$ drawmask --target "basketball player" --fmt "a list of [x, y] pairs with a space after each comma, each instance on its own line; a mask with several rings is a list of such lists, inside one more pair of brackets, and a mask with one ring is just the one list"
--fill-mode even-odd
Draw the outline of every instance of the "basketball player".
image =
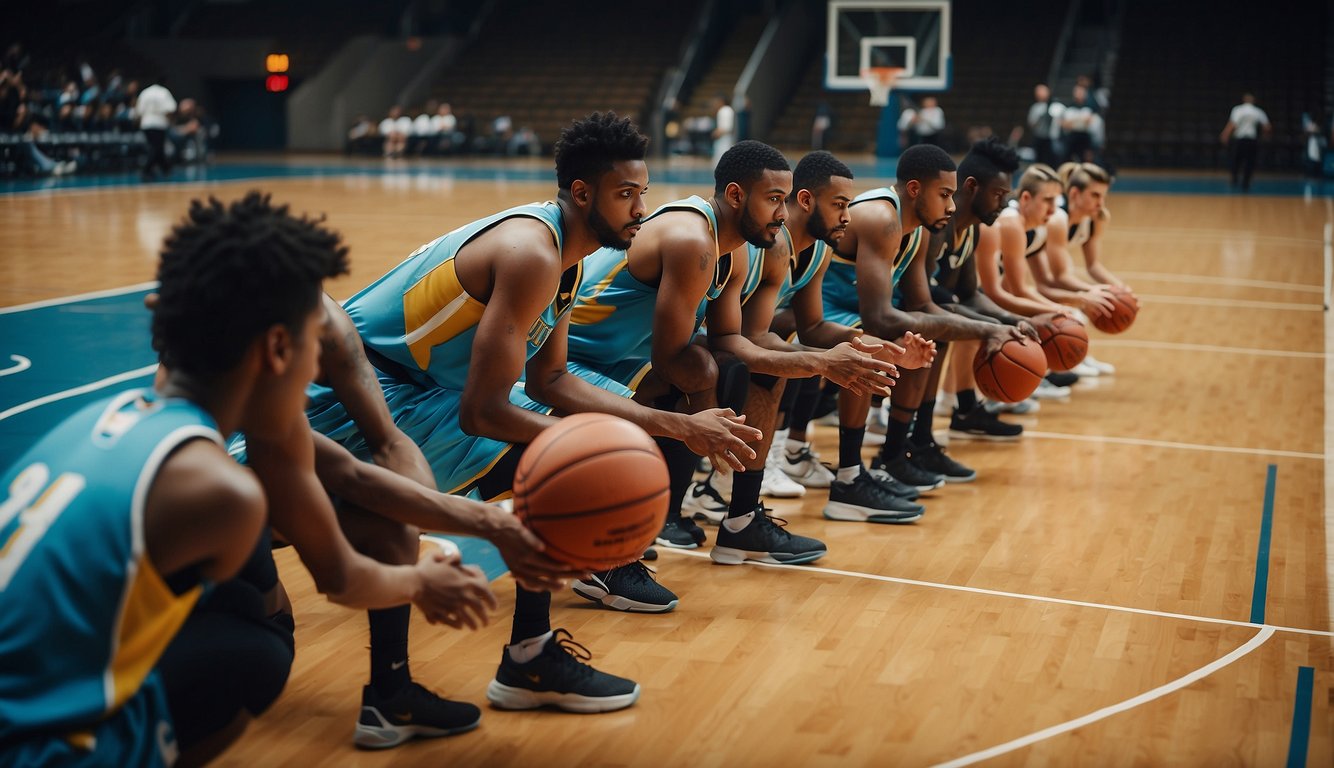
[[[929, 363], [935, 352], [929, 342], [909, 333], [900, 339], [914, 351], [911, 356], [905, 348], [823, 318], [822, 281], [832, 247], [846, 232], [853, 191], [853, 172], [829, 152], [809, 153], [797, 166], [787, 207], [789, 216], [774, 245], [767, 248], [746, 247], [752, 272], [759, 270], [758, 280], [729, 283], [720, 299], [709, 304], [708, 341], [717, 354], [736, 356], [752, 372], [744, 415], [767, 436], [756, 447], [758, 458], [733, 477], [725, 516], [733, 520], [758, 509], [763, 473], [782, 470], [766, 467], [772, 430], [788, 380], [820, 376], [860, 396], [888, 393], [897, 362], [913, 368]], [[824, 516], [840, 520], [850, 506], [858, 519], [878, 518], [885, 522], [906, 522], [921, 517], [922, 508], [893, 495], [868, 475], [851, 483], [833, 482]], [[714, 474], [692, 488], [692, 509], [701, 514], [728, 529], [721, 508], [726, 494]], [[776, 309], [792, 304], [780, 336], [771, 330]], [[802, 347], [785, 342], [788, 327], [794, 327]], [[729, 562], [728, 553], [714, 548], [714, 561]]]
[[[942, 309], [930, 301], [924, 262], [930, 232], [941, 231], [954, 213], [953, 195], [957, 183], [956, 166], [946, 152], [932, 145], [918, 145], [907, 149], [899, 159], [896, 186], [864, 192], [854, 200], [851, 228], [839, 243], [824, 286], [825, 317], [850, 324], [857, 323], [880, 338], [896, 338], [909, 329], [935, 342], [938, 350], [948, 341], [971, 338], [983, 340], [989, 350], [998, 349], [1005, 341], [1025, 337], [1018, 328], [973, 320]], [[899, 482], [898, 493], [913, 498], [901, 485], [919, 492], [941, 487], [947, 477], [909, 462], [908, 435], [918, 410], [929, 406], [924, 397], [933, 384], [930, 368], [903, 372], [894, 390], [886, 441], [874, 466]], [[840, 393], [840, 481], [849, 482], [863, 471], [860, 452], [870, 400]], [[900, 307], [894, 299], [901, 280], [908, 280], [913, 290], [904, 290]], [[959, 479], [972, 470], [953, 468]]]
[[[792, 185], [791, 167], [781, 153], [760, 141], [746, 140], [728, 148], [714, 169], [715, 191], [708, 201], [697, 196], [666, 204], [646, 220], [640, 236], [629, 250], [604, 249], [588, 257], [588, 273], [571, 321], [570, 370], [601, 384], [607, 379], [634, 390], [636, 399], [667, 409], [695, 408], [716, 402], [740, 411], [745, 405], [749, 374], [743, 361], [733, 356], [715, 360], [706, 345], [695, 342], [706, 308], [715, 305], [727, 286], [738, 292], [752, 274], [741, 260], [742, 246], [773, 247], [787, 215], [786, 201]], [[773, 522], [758, 504], [759, 479], [744, 472], [746, 465], [733, 463], [743, 484], [755, 481], [755, 500], [720, 531], [712, 555], [715, 561], [739, 563], [748, 558], [777, 563], [809, 562], [825, 554], [823, 542], [791, 534]], [[668, 520], [658, 540], [663, 545], [692, 549], [705, 542], [704, 532], [680, 513], [697, 458], [673, 441], [658, 441], [667, 459], [673, 487]], [[626, 587], [595, 573], [594, 583], [576, 585], [576, 592], [613, 606]], [[866, 359], [860, 352], [844, 356], [839, 375], [849, 380], [875, 370], [851, 358]], [[750, 450], [741, 461], [762, 461], [762, 455]], [[758, 428], [747, 438], [753, 445], [763, 437]]]
[[[123, 392], [82, 409], [45, 436], [2, 476], [9, 498], [0, 510], [0, 737], [6, 761], [24, 765], [171, 765], [178, 757], [202, 763], [221, 751], [279, 695], [291, 664], [291, 645], [258, 609], [258, 595], [212, 593], [210, 626], [195, 625], [225, 642], [183, 628], [187, 616], [212, 587], [237, 575], [255, 548], [266, 520], [266, 499], [255, 476], [228, 458], [222, 436], [237, 430], [276, 438], [306, 428], [301, 411], [305, 387], [317, 371], [321, 281], [347, 271], [346, 252], [336, 235], [254, 193], [231, 205], [195, 203], [166, 241], [158, 271], [162, 299], [153, 319], [153, 344], [172, 369], [159, 388]], [[169, 709], [159, 658], [172, 638], [208, 647], [212, 654], [176, 671], [193, 677], [197, 696], [210, 696], [224, 728], [191, 743], [176, 736], [198, 725]], [[227, 688], [214, 688], [218, 670], [236, 673]], [[428, 573], [447, 564], [433, 557], [433, 565], [417, 574], [417, 590]]]
[[[508, 496], [522, 447], [555, 421], [550, 412], [600, 411], [627, 418], [654, 434], [678, 437], [702, 454], [731, 458], [732, 451], [749, 451], [733, 430], [749, 433], [728, 411], [715, 409], [688, 417], [647, 409], [563, 372], [568, 311], [578, 288], [584, 256], [602, 245], [626, 248], [639, 229], [648, 174], [643, 159], [648, 141], [628, 119], [596, 113], [567, 127], [556, 146], [558, 201], [516, 207], [461, 227], [430, 242], [346, 303], [398, 427], [422, 448], [440, 488], [452, 493], [474, 493], [487, 500]], [[637, 683], [592, 669], [575, 655], [587, 653], [564, 631], [550, 628], [550, 593], [518, 589], [511, 643], [504, 649], [497, 675], [488, 688], [488, 698], [497, 708], [524, 709], [548, 705], [579, 712], [609, 711], [632, 705], [640, 693]], [[367, 459], [370, 447], [342, 403], [328, 395], [314, 398], [308, 414], [314, 427]]]

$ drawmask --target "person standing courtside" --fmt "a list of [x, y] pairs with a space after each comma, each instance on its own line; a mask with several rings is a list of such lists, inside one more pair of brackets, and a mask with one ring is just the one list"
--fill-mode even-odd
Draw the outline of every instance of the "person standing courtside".
[[139, 125], [145, 136], [148, 146], [148, 160], [142, 172], [143, 181], [154, 181], [159, 175], [164, 176], [170, 174], [170, 166], [166, 153], [166, 142], [170, 116], [177, 111], [177, 102], [166, 86], [166, 77], [160, 77], [155, 84], [149, 86], [140, 93], [133, 112], [139, 117]]
[[1233, 142], [1233, 152], [1231, 166], [1231, 185], [1234, 190], [1248, 191], [1258, 156], [1259, 131], [1268, 136], [1272, 131], [1269, 119], [1264, 111], [1255, 104], [1255, 97], [1249, 93], [1245, 93], [1241, 104], [1234, 107], [1231, 112], [1227, 123], [1220, 136], [1220, 141], [1226, 145], [1230, 138]]

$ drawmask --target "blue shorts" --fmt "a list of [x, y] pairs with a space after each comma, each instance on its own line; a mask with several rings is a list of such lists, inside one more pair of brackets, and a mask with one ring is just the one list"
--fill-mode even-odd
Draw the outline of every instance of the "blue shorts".
[[[467, 434], [459, 424], [462, 392], [443, 388], [427, 388], [382, 376], [379, 381], [392, 417], [399, 428], [420, 447], [433, 471], [439, 488], [448, 493], [465, 492], [509, 451], [513, 444], [489, 438]], [[311, 427], [340, 443], [360, 459], [371, 461], [371, 452], [362, 434], [332, 391], [323, 387], [312, 388], [307, 414]], [[511, 389], [509, 399], [512, 404], [530, 411], [546, 414], [551, 412], [551, 407], [534, 401], [526, 395], [523, 383], [519, 381]]]
[[567, 368], [570, 372], [603, 389], [628, 398], [633, 397], [640, 384], [651, 368], [651, 361], [646, 359], [629, 359], [606, 366], [596, 366], [588, 363], [571, 360], [567, 361]]

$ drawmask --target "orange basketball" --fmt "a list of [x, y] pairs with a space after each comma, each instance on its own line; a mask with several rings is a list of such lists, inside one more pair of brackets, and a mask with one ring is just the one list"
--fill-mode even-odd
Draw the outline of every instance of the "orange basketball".
[[973, 364], [975, 379], [978, 390], [987, 397], [996, 401], [1012, 403], [1023, 401], [1035, 391], [1047, 370], [1047, 359], [1040, 344], [1029, 341], [1008, 340], [994, 355], [988, 356], [984, 347], [978, 351]]
[[1088, 337], [1083, 325], [1073, 318], [1061, 316], [1049, 323], [1056, 328], [1054, 332], [1046, 325], [1038, 325], [1037, 329], [1048, 367], [1055, 371], [1068, 371], [1080, 363], [1087, 354], [1088, 344]]
[[608, 414], [585, 413], [569, 416], [542, 432], [526, 449], [518, 464], [513, 484], [515, 513], [546, 545], [549, 556], [582, 568], [603, 570], [636, 561], [651, 544], [665, 522], [669, 496], [668, 472], [661, 452], [646, 432], [632, 423]]
[[1131, 292], [1119, 286], [1114, 286], [1111, 290], [1113, 294], [1113, 313], [1109, 316], [1092, 318], [1093, 326], [1102, 331], [1108, 333], [1120, 333], [1126, 330], [1133, 324], [1139, 308], [1137, 300]]

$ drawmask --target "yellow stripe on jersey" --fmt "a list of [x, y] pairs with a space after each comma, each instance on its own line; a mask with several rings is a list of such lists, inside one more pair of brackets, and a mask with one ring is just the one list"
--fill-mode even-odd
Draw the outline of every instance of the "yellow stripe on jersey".
[[171, 591], [146, 556], [141, 556], [128, 590], [119, 623], [115, 653], [110, 666], [113, 699], [108, 710], [114, 711], [139, 690], [144, 680], [160, 659], [166, 647], [186, 620], [202, 593], [202, 587], [196, 586], [178, 596]]
[[894, 269], [896, 272], [901, 269], [901, 265], [906, 266], [905, 259], [910, 259], [917, 251], [920, 245], [923, 232], [925, 231], [923, 227], [917, 227], [910, 234], [906, 243], [899, 251], [896, 255], [893, 264]]
[[589, 295], [586, 299], [581, 299], [571, 312], [571, 322], [575, 324], [588, 325], [597, 323], [605, 319], [615, 312], [616, 307], [612, 305], [603, 305], [598, 303], [598, 299], [621, 271], [628, 268], [628, 258], [621, 262], [593, 286]]
[[414, 360], [423, 371], [429, 367], [431, 349], [478, 325], [486, 306], [466, 293], [456, 275], [455, 261], [451, 258], [438, 265], [404, 293], [403, 301], [405, 341]]

